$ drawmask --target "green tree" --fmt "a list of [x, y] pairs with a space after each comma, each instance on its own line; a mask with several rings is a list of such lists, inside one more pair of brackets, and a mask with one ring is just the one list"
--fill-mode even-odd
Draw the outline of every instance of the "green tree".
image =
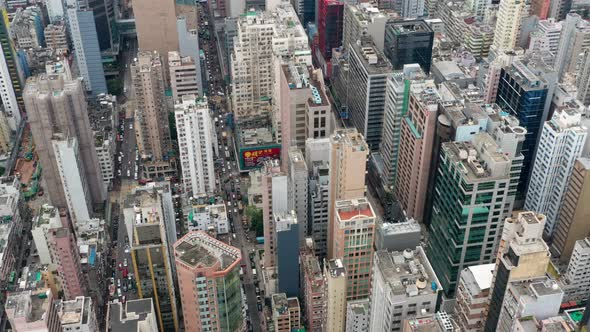
[[119, 78], [115, 78], [113, 79], [109, 79], [107, 82], [107, 87], [108, 93], [114, 95], [119, 96], [123, 94], [123, 81]]
[[250, 206], [246, 206], [245, 211], [246, 216], [249, 218], [250, 222], [250, 230], [255, 231], [256, 236], [263, 236], [264, 231], [263, 226], [263, 214], [262, 209], [255, 207], [256, 206], [248, 205]]

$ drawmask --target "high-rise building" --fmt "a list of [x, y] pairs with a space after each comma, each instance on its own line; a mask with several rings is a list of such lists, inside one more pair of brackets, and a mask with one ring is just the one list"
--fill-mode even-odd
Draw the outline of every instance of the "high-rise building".
[[375, 3], [366, 2], [352, 3], [350, 2], [345, 5], [344, 12], [344, 24], [343, 41], [342, 46], [347, 49], [363, 36], [369, 35], [372, 38], [376, 48], [382, 53], [384, 46], [385, 27], [389, 17], [388, 13], [381, 10]]
[[299, 297], [300, 293], [299, 281], [300, 275], [299, 255], [300, 251], [299, 229], [300, 225], [296, 215], [291, 209], [291, 213], [274, 213], [273, 220], [276, 230], [276, 261], [278, 285], [277, 291], [285, 294], [290, 297]]
[[309, 185], [308, 190], [309, 196], [308, 200], [309, 206], [309, 218], [308, 231], [312, 238], [314, 243], [314, 253], [321, 259], [325, 258], [327, 254], [328, 220], [329, 212], [328, 213], [329, 191], [330, 186], [329, 181], [330, 177], [329, 172], [329, 166], [327, 162], [318, 161], [314, 161], [309, 177]]
[[401, 252], [389, 252], [382, 250], [375, 253], [372, 281], [371, 308], [370, 331], [380, 332], [391, 331], [401, 331], [405, 319], [426, 313], [434, 313], [437, 305], [439, 294], [443, 289], [422, 247], [419, 246], [413, 249], [409, 248]]
[[569, 263], [563, 279], [562, 287], [565, 293], [565, 301], [579, 301], [585, 299], [590, 291], [590, 275], [587, 273], [590, 262], [590, 238], [587, 237], [577, 241], [573, 249], [570, 261]]
[[420, 315], [416, 317], [404, 320], [403, 332], [422, 332], [420, 331], [439, 332], [460, 331], [459, 327], [451, 317], [450, 315], [443, 311], [439, 311], [434, 314], [428, 314], [424, 316]]
[[323, 275], [319, 260], [314, 251], [314, 241], [308, 237], [306, 240], [306, 247], [303, 248], [299, 257], [301, 267], [301, 288], [303, 304], [303, 309], [305, 320], [305, 326], [312, 331], [319, 331], [323, 329], [326, 312], [326, 281]]
[[230, 231], [230, 224], [228, 218], [228, 209], [224, 203], [211, 205], [207, 202], [203, 204], [193, 204], [191, 208], [188, 210], [188, 214], [186, 220], [185, 229], [189, 231], [195, 231], [199, 230], [220, 234], [228, 234]]
[[0, 247], [2, 250], [2, 257], [0, 257], [0, 279], [4, 282], [8, 282], [10, 274], [17, 269], [19, 259], [18, 258], [19, 250], [24, 242], [26, 232], [23, 231], [23, 224], [27, 217], [26, 212], [28, 208], [21, 194], [20, 181], [15, 177], [4, 177], [0, 178], [0, 217], [2, 221], [0, 224]]
[[439, 174], [434, 185], [433, 211], [430, 222], [430, 235], [427, 250], [428, 256], [445, 290], [445, 294], [450, 297], [454, 296], [460, 272], [465, 268], [472, 265], [485, 264], [493, 262], [503, 220], [510, 211], [504, 211], [510, 205], [508, 194], [511, 178], [510, 169], [513, 163], [488, 133], [475, 134], [473, 142], [447, 142], [442, 144], [438, 169]]
[[519, 36], [521, 23], [521, 16], [522, 16], [526, 6], [525, 1], [519, 0], [511, 0], [507, 1], [501, 1], [499, 7], [492, 48], [497, 52], [500, 52], [506, 50], [511, 50], [515, 48]]
[[319, 0], [317, 4], [316, 23], [318, 31], [318, 41], [319, 53], [315, 56], [320, 60], [320, 64], [324, 69], [324, 73], [329, 72], [325, 70], [332, 58], [332, 49], [342, 46], [344, 18], [343, 16], [345, 3], [339, 0]]
[[517, 318], [514, 311], [505, 311], [508, 304], [513, 305], [508, 297], [513, 296], [517, 299], [516, 304], [528, 300], [524, 297], [520, 299], [508, 291], [512, 283], [524, 280], [531, 280], [545, 277], [550, 257], [547, 244], [542, 239], [545, 220], [545, 215], [528, 212], [520, 212], [514, 217], [507, 218], [505, 222], [497, 252], [496, 266], [490, 292], [490, 300], [487, 310], [487, 318], [484, 331], [507, 330], [505, 324], [507, 320]]
[[590, 105], [590, 50], [585, 49], [581, 58], [580, 67], [578, 71], [579, 75], [576, 82], [577, 92], [577, 99], [585, 105]]
[[197, 73], [197, 63], [191, 56], [181, 56], [179, 52], [168, 52], [168, 66], [170, 73], [170, 84], [174, 101], [178, 102], [180, 98], [186, 95], [194, 95], [195, 97], [201, 95], [197, 80], [200, 80], [200, 73]]
[[115, 166], [115, 157], [117, 144], [116, 139], [117, 133], [113, 129], [119, 127], [119, 120], [117, 102], [116, 96], [107, 94], [98, 96], [99, 97], [90, 101], [89, 112], [90, 122], [94, 137], [95, 147], [100, 166], [104, 185], [108, 188], [115, 176], [116, 167]]
[[490, 289], [495, 265], [494, 263], [470, 266], [461, 271], [456, 293], [455, 313], [457, 318], [457, 324], [461, 327], [460, 331], [471, 332], [481, 331], [485, 323], [486, 316], [485, 311], [490, 293]]
[[129, 300], [124, 304], [118, 301], [109, 303], [107, 313], [106, 323], [108, 331], [115, 332], [133, 332], [137, 331], [154, 332], [158, 332], [157, 314], [154, 308], [152, 297], [141, 299]]
[[19, 292], [9, 293], [6, 301], [5, 312], [11, 327], [16, 332], [36, 331], [45, 332], [61, 332], [62, 328], [55, 303], [54, 296], [49, 288], [30, 290]]
[[348, 73], [344, 75], [338, 75], [338, 79], [345, 79], [342, 85], [346, 87], [346, 91], [341, 91], [339, 97], [348, 108], [348, 115], [352, 123], [364, 137], [369, 147], [373, 151], [378, 150], [381, 143], [384, 119], [384, 114], [386, 99], [386, 81], [393, 72], [390, 62], [376, 47], [370, 37], [363, 37], [345, 46], [350, 50], [348, 61]]
[[350, 301], [347, 303], [346, 326], [346, 331], [355, 332], [363, 332], [369, 330], [370, 316], [370, 299], [361, 299], [363, 300]]
[[296, 0], [293, 5], [295, 10], [298, 14], [299, 20], [303, 26], [307, 27], [308, 23], [315, 23], [316, 17], [316, 10], [317, 6], [315, 1], [307, 0]]
[[277, 245], [276, 234], [276, 224], [274, 221], [274, 216], [288, 211], [288, 177], [280, 169], [278, 160], [266, 161], [260, 172], [261, 176], [263, 221], [264, 227], [264, 248], [265, 252], [264, 257], [264, 266], [268, 268], [276, 267], [276, 249]]
[[[179, 16], [176, 23], [178, 32], [179, 44], [179, 54], [181, 58], [190, 57], [191, 61], [194, 66], [194, 74], [192, 70], [192, 66], [188, 68], [188, 72], [182, 74], [182, 83], [191, 86], [195, 83], [197, 92], [195, 94], [202, 97], [205, 91], [203, 84], [203, 78], [204, 70], [201, 63], [205, 59], [201, 59], [199, 41], [199, 35], [197, 29], [188, 26], [187, 23], [187, 16]], [[170, 75], [171, 82], [173, 81], [172, 74]], [[196, 76], [193, 78], [193, 74]]]
[[63, 54], [69, 50], [69, 49], [66, 25], [63, 21], [59, 21], [54, 24], [50, 24], [45, 27], [44, 32], [45, 40], [47, 48], [51, 48], [58, 54]]
[[[126, 204], [123, 209], [125, 224], [128, 230], [131, 259], [131, 264], [137, 285], [137, 293], [139, 298], [153, 298], [154, 302], [157, 321], [161, 331], [168, 330], [178, 331], [178, 307], [174, 283], [175, 277], [172, 250], [172, 245], [176, 240], [176, 233], [174, 229], [174, 216], [170, 201], [166, 204], [164, 193], [161, 193], [157, 186], [137, 187], [125, 200]], [[171, 211], [173, 216], [168, 216]]]
[[534, 157], [542, 126], [548, 117], [551, 100], [557, 81], [556, 73], [549, 68], [532, 60], [523, 59], [514, 61], [510, 66], [504, 67], [501, 71], [496, 101], [503, 110], [518, 118], [520, 126], [526, 128], [526, 135], [521, 151], [524, 157], [523, 165], [520, 179], [517, 190], [517, 201], [522, 201], [527, 190]]
[[334, 233], [337, 222], [336, 209], [336, 201], [352, 199], [364, 197], [365, 193], [365, 182], [366, 162], [368, 154], [368, 147], [362, 135], [355, 129], [341, 129], [335, 131], [330, 138], [329, 181], [328, 222], [328, 232], [327, 241], [328, 257], [332, 259], [339, 258], [334, 251], [335, 234]]
[[55, 304], [61, 321], [61, 325], [64, 332], [76, 331], [85, 332], [99, 331], [99, 326], [96, 315], [96, 304], [93, 302], [91, 297], [78, 296], [74, 299], [67, 301], [58, 300]]
[[[6, 115], [10, 129], [14, 131], [19, 127], [21, 119], [21, 112], [24, 112], [24, 106], [22, 94], [23, 79], [18, 66], [16, 52], [13, 45], [9, 30], [9, 21], [3, 18], [0, 22], [0, 55], [2, 60], [0, 62], [0, 83], [3, 87], [0, 91], [0, 95], [3, 106], [3, 111]], [[1, 9], [0, 12], [4, 18], [7, 15], [5, 9]]]
[[151, 158], [151, 160], [155, 162], [164, 160], [164, 157], [168, 157], [168, 153], [170, 148], [170, 135], [168, 125], [168, 114], [164, 99], [165, 82], [163, 73], [162, 60], [157, 52], [145, 51], [141, 51], [131, 66], [131, 76], [134, 87], [135, 99], [137, 104], [136, 117], [138, 136], [138, 148], [143, 157]]
[[201, 194], [213, 193], [216, 189], [215, 182], [214, 157], [213, 147], [216, 142], [215, 133], [215, 129], [212, 123], [208, 105], [206, 98], [197, 100], [195, 95], [184, 95], [179, 102], [175, 106], [175, 110], [176, 128], [178, 133], [179, 153], [180, 164], [182, 172], [183, 193], [185, 193], [189, 196], [195, 196]]
[[558, 257], [561, 263], [566, 263], [570, 260], [576, 241], [581, 240], [590, 234], [590, 226], [587, 220], [590, 220], [590, 207], [587, 203], [590, 199], [590, 158], [578, 158], [574, 165], [559, 213], [559, 217], [556, 224], [551, 249], [553, 254]]
[[53, 134], [60, 133], [77, 139], [79, 148], [81, 169], [88, 184], [91, 204], [102, 204], [106, 194], [88, 115], [88, 108], [84, 92], [80, 80], [72, 79], [67, 63], [59, 62], [47, 65], [47, 72], [36, 76], [29, 79], [23, 95], [27, 111], [28, 120], [35, 143], [35, 149], [43, 168], [43, 175], [47, 188], [51, 188], [48, 193], [52, 204], [59, 208], [69, 208], [61, 180], [60, 172], [52, 142]]
[[276, 294], [272, 294], [271, 298], [272, 318], [274, 326], [274, 331], [279, 332], [285, 332], [298, 331], [301, 327], [301, 315], [298, 298], [296, 297], [289, 297], [284, 293], [278, 293]]
[[582, 18], [579, 14], [574, 13], [570, 13], [566, 15], [565, 19], [562, 23], [562, 28], [560, 36], [558, 51], [555, 56], [555, 70], [558, 74], [558, 78], [562, 79], [565, 74], [569, 72], [575, 72], [578, 64], [579, 57], [590, 44], [590, 24]]
[[72, 41], [76, 64], [83, 79], [83, 84], [86, 91], [94, 96], [107, 92], [106, 82], [98, 38], [94, 13], [91, 9], [85, 7], [83, 1], [71, 0], [66, 0], [65, 4], [70, 37]]
[[394, 220], [396, 222], [385, 222], [377, 226], [375, 241], [375, 246], [376, 250], [401, 251], [410, 248], [414, 248], [419, 245], [422, 237], [422, 229], [419, 223], [413, 219], [407, 219], [403, 221]]
[[371, 292], [371, 274], [373, 262], [375, 228], [376, 216], [370, 203], [366, 198], [356, 198], [358, 199], [339, 200], [335, 202], [335, 218], [333, 226], [332, 257], [340, 258], [347, 272], [347, 300], [354, 300], [363, 299], [369, 296]]
[[545, 230], [545, 236], [550, 238], [554, 231], [559, 216], [559, 212], [576, 159], [581, 156], [587, 135], [587, 129], [581, 126], [581, 114], [575, 109], [564, 109], [555, 113], [551, 119], [544, 124], [536, 154], [533, 168], [531, 174], [529, 187], [525, 203], [525, 209], [546, 215]]
[[242, 300], [241, 296], [239, 275], [241, 256], [240, 250], [217, 240], [202, 231], [188, 233], [174, 244], [175, 263], [183, 312], [184, 327], [188, 331], [200, 331], [208, 329], [214, 329], [226, 331], [241, 331], [243, 327]]
[[306, 163], [302, 151], [292, 146], [289, 150], [289, 179], [288, 183], [289, 205], [289, 210], [296, 212], [299, 234], [299, 243], [302, 247], [308, 234], [308, 211], [309, 207], [308, 202], [309, 195], [308, 194], [308, 181], [309, 175]]
[[[560, 41], [562, 26], [562, 22], [556, 22], [554, 18], [549, 18], [538, 22], [538, 30], [532, 33], [531, 34], [531, 44], [529, 45], [529, 49], [537, 50], [542, 51], [548, 51], [555, 55], [557, 54]], [[534, 43], [537, 41], [542, 44], [535, 47]]]
[[435, 135], [438, 107], [440, 98], [434, 82], [429, 80], [410, 83], [407, 93], [409, 96], [407, 109], [401, 120], [398, 157], [394, 193], [399, 201], [401, 207], [409, 218], [414, 218], [420, 222], [423, 218], [427, 187], [430, 170]]
[[393, 20], [388, 22], [385, 29], [384, 55], [392, 62], [393, 69], [400, 70], [407, 64], [418, 63], [426, 74], [430, 73], [434, 35], [434, 33], [430, 26], [423, 20], [413, 20], [397, 21]]
[[347, 277], [346, 270], [340, 259], [332, 259], [330, 260], [324, 260], [324, 277], [326, 281], [326, 311], [325, 328], [327, 332], [343, 332], [345, 331], [347, 299]]
[[[170, 51], [179, 51], [179, 35], [177, 29], [177, 18], [174, 0], [150, 1], [152, 0], [137, 0], [133, 2], [133, 10], [135, 21], [139, 49], [143, 51], [155, 51], [162, 56], [166, 57]], [[167, 66], [168, 61], [164, 58], [162, 66]], [[164, 68], [164, 75], [167, 75], [167, 68]]]
[[20, 49], [35, 48], [44, 47], [45, 43], [43, 33], [43, 28], [41, 7], [32, 6], [24, 9], [18, 8], [12, 20], [10, 26], [16, 42], [16, 47]]

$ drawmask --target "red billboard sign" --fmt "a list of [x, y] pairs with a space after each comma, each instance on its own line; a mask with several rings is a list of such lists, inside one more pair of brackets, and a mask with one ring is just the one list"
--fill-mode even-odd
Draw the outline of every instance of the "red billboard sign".
[[260, 148], [249, 150], [242, 151], [242, 155], [241, 156], [243, 161], [242, 165], [246, 168], [250, 168], [260, 166], [265, 160], [278, 159], [280, 158], [281, 147], [270, 147], [268, 148]]

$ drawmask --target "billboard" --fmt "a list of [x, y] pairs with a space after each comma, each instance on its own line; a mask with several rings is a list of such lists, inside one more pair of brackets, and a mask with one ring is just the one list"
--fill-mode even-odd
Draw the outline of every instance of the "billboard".
[[240, 168], [243, 170], [259, 167], [267, 160], [276, 159], [280, 159], [281, 146], [277, 144], [278, 145], [262, 146], [248, 148], [244, 148], [240, 149]]

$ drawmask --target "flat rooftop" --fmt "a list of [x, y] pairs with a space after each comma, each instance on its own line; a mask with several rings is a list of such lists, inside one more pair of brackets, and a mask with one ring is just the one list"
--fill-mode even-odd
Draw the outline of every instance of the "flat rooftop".
[[399, 34], [403, 34], [426, 33], [433, 33], [433, 31], [429, 25], [423, 20], [397, 20], [393, 21], [389, 21], [386, 26], [390, 26]]
[[367, 198], [361, 198], [357, 199], [336, 201], [336, 206], [335, 208], [337, 212], [339, 221], [343, 222], [350, 221], [358, 219], [362, 219], [375, 218], [375, 214], [371, 205]]
[[58, 311], [60, 315], [62, 325], [79, 324], [84, 324], [88, 323], [88, 318], [90, 313], [91, 307], [91, 300], [88, 296], [87, 298], [81, 296], [74, 299], [75, 300], [65, 301], [61, 301], [58, 305]]
[[336, 259], [332, 260], [326, 260], [328, 273], [329, 273], [331, 278], [345, 277], [345, 268], [340, 259]]
[[26, 323], [30, 323], [44, 320], [52, 300], [51, 290], [47, 289], [39, 289], [34, 291], [30, 290], [17, 293], [10, 293], [7, 298], [5, 308], [9, 316], [15, 318], [25, 318]]
[[357, 131], [356, 129], [352, 128], [346, 129], [339, 129], [335, 130], [333, 134], [329, 137], [331, 142], [338, 143], [352, 147], [354, 151], [368, 151], [368, 146], [362, 134]]
[[371, 38], [372, 37], [362, 37], [359, 41], [351, 44], [352, 49], [366, 71], [370, 75], [383, 75], [393, 73], [393, 68], [390, 61], [385, 56], [376, 46]]
[[[130, 300], [123, 304], [119, 302], [113, 303], [114, 302], [109, 303], [108, 310], [108, 330], [112, 332], [134, 332], [139, 331], [139, 323], [147, 320], [150, 315], [155, 315], [152, 305], [152, 298], [143, 298], [145, 299]], [[154, 316], [154, 322], [156, 319]]]
[[495, 268], [495, 263], [485, 264], [471, 266], [465, 269], [461, 272], [461, 276], [465, 283], [466, 287], [468, 287], [471, 294], [477, 294], [480, 292], [490, 289], [493, 277], [493, 272]]
[[289, 85], [289, 89], [302, 89], [306, 88], [310, 89], [311, 93], [309, 100], [310, 105], [315, 106], [326, 106], [330, 105], [327, 97], [324, 91], [323, 77], [318, 69], [314, 70], [313, 66], [308, 66], [304, 64], [297, 64], [292, 62], [282, 66], [283, 73]]
[[[511, 162], [510, 158], [501, 152], [494, 140], [487, 134], [477, 134], [475, 138], [482, 141], [486, 138], [487, 142], [482, 143], [484, 150], [482, 155], [476, 148], [476, 145], [469, 142], [446, 142], [442, 144], [442, 149], [449, 160], [462, 169], [465, 178], [471, 182], [478, 182], [504, 178], [508, 179], [509, 175], [509, 167], [500, 168], [496, 168], [495, 164], [509, 166]], [[487, 156], [487, 160], [483, 159]]]
[[220, 269], [224, 270], [238, 264], [241, 259], [241, 253], [239, 249], [228, 245], [211, 237], [206, 233], [202, 231], [194, 231], [189, 233], [179, 240], [174, 245], [174, 249], [176, 260], [180, 261], [185, 264], [195, 268], [209, 268], [219, 263]]

